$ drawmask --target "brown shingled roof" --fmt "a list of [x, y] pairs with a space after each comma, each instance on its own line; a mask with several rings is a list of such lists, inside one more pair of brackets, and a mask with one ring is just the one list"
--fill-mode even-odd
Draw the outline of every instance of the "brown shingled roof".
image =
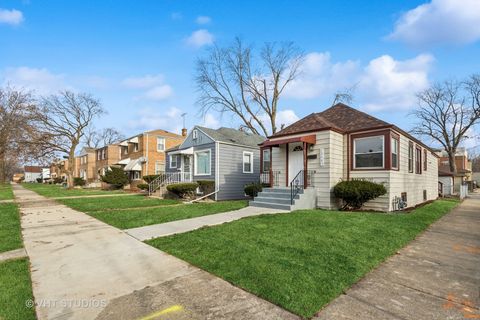
[[281, 136], [311, 131], [325, 130], [330, 129], [344, 133], [361, 130], [365, 130], [382, 127], [390, 126], [391, 124], [381, 120], [341, 103], [339, 103], [319, 113], [313, 113], [278, 132], [271, 137]]
[[25, 166], [24, 169], [25, 172], [40, 173], [42, 172], [42, 167], [36, 166]]

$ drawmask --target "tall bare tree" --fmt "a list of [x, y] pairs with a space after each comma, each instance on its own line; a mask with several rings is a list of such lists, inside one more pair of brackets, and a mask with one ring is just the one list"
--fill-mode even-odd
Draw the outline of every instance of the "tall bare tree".
[[468, 138], [469, 131], [476, 124], [480, 122], [480, 74], [470, 76], [467, 80], [461, 82], [453, 81], [449, 81], [435, 85], [428, 89], [418, 94], [419, 106], [412, 114], [418, 121], [412, 132], [415, 134], [426, 136], [431, 138], [443, 146], [447, 153], [449, 158], [449, 167], [452, 172], [456, 172], [455, 156], [457, 149], [463, 140]]
[[90, 130], [85, 134], [84, 138], [84, 142], [85, 146], [94, 148], [98, 148], [104, 146], [116, 143], [124, 139], [124, 135], [115, 129], [113, 128], [106, 128], [100, 131], [96, 130]]
[[[280, 98], [286, 87], [298, 76], [304, 55], [292, 42], [278, 43], [266, 43], [257, 55], [251, 46], [246, 45], [237, 37], [232, 45], [224, 48], [214, 46], [206, 57], [201, 58], [197, 61], [196, 82], [200, 95], [198, 102], [204, 115], [211, 110], [223, 113], [228, 113], [238, 118], [242, 122], [242, 127], [256, 134], [262, 134], [267, 136], [277, 131], [276, 120]], [[268, 118], [267, 124], [264, 118]]]
[[73, 188], [73, 175], [76, 169], [75, 158], [75, 152], [82, 139], [92, 124], [93, 120], [104, 113], [99, 100], [89, 94], [83, 93], [76, 93], [69, 91], [61, 91], [60, 93], [41, 98], [40, 103], [42, 116], [38, 122], [39, 127], [45, 136], [48, 137], [48, 148], [53, 152], [68, 155], [69, 166], [67, 170], [68, 186]]
[[34, 160], [38, 163], [44, 155], [44, 149], [41, 144], [43, 140], [41, 135], [38, 131], [34, 123], [38, 120], [39, 114], [38, 109], [30, 92], [9, 87], [0, 88], [0, 183], [10, 179], [13, 169], [17, 168], [23, 162]]

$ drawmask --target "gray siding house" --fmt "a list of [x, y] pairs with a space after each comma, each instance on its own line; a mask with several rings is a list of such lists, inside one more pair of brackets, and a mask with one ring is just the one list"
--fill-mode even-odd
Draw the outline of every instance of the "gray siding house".
[[215, 181], [215, 189], [219, 191], [215, 195], [215, 200], [222, 200], [241, 199], [245, 198], [244, 186], [249, 183], [258, 181], [260, 173], [260, 151], [259, 144], [265, 141], [264, 137], [229, 128], [210, 129], [205, 127], [195, 126], [180, 146], [167, 150], [166, 173], [179, 173], [182, 181], [191, 181], [208, 180]]

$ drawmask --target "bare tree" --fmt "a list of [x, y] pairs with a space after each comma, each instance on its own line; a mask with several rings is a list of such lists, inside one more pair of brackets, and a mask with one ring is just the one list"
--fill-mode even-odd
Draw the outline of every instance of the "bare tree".
[[98, 148], [104, 146], [116, 143], [124, 139], [124, 135], [120, 133], [120, 132], [113, 128], [106, 128], [101, 131], [90, 130], [85, 134], [84, 138], [84, 142], [85, 146], [94, 148]]
[[356, 88], [357, 84], [343, 90], [338, 91], [334, 94], [334, 98], [332, 104], [332, 106], [339, 103], [344, 103], [349, 105], [353, 103], [354, 99], [354, 92]]
[[20, 163], [32, 160], [39, 162], [45, 156], [42, 144], [43, 139], [41, 135], [38, 131], [35, 123], [39, 116], [39, 111], [30, 92], [15, 89], [10, 87], [0, 88], [0, 183], [9, 179], [14, 170]]
[[[208, 56], [197, 60], [196, 82], [200, 95], [198, 101], [203, 115], [212, 110], [223, 113], [227, 112], [240, 119], [242, 129], [247, 129], [253, 133], [267, 136], [277, 131], [276, 120], [278, 105], [281, 96], [287, 86], [298, 76], [304, 55], [291, 42], [281, 43], [265, 43], [258, 56], [256, 56], [251, 46], [245, 46], [241, 39], [236, 38], [232, 46], [222, 48], [215, 46], [210, 51]], [[268, 117], [267, 123], [263, 122]]]
[[73, 188], [73, 175], [76, 169], [75, 158], [75, 151], [94, 119], [104, 113], [99, 100], [95, 98], [90, 94], [82, 93], [77, 94], [70, 91], [63, 91], [57, 94], [42, 98], [40, 102], [42, 116], [38, 122], [38, 124], [45, 136], [48, 137], [48, 148], [53, 152], [66, 154], [68, 157], [69, 165], [67, 170], [68, 186]]
[[411, 133], [430, 137], [441, 145], [447, 152], [449, 159], [449, 167], [452, 172], [456, 172], [455, 155], [457, 149], [461, 142], [468, 138], [468, 132], [474, 125], [480, 121], [480, 75], [472, 75], [467, 80], [462, 82], [450, 81], [435, 85], [428, 89], [418, 94], [419, 102], [419, 107], [411, 114], [417, 118], [418, 122]]

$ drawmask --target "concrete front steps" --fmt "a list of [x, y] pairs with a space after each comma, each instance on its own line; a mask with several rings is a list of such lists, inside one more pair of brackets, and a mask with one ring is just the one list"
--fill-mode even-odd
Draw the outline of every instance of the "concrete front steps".
[[293, 205], [291, 202], [291, 188], [264, 188], [262, 192], [258, 193], [254, 200], [249, 202], [249, 206], [260, 207], [292, 211], [290, 210], [308, 209], [312, 209], [316, 207], [316, 192], [314, 188], [308, 188], [300, 191], [293, 200]]

